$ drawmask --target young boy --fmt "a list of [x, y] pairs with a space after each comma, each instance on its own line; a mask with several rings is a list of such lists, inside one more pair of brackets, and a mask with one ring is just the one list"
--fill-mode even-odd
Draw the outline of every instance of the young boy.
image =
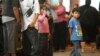
[[80, 46], [80, 42], [82, 39], [82, 33], [80, 24], [78, 20], [78, 19], [80, 15], [79, 9], [78, 8], [74, 8], [72, 12], [73, 16], [72, 14], [73, 17], [70, 19], [68, 27], [69, 27], [69, 29], [71, 40], [74, 46], [73, 50], [72, 51], [70, 56], [81, 56], [81, 54], [79, 52]]

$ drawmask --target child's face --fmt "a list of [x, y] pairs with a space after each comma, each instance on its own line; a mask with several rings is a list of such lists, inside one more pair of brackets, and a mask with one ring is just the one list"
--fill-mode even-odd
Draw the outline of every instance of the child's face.
[[73, 18], [74, 16], [77, 20], [80, 16], [80, 13], [76, 11], [73, 13]]
[[44, 8], [41, 8], [41, 13], [44, 13], [46, 11], [46, 7], [42, 7]]

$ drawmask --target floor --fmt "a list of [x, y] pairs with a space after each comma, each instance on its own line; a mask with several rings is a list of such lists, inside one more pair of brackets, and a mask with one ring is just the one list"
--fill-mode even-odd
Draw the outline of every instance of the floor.
[[[82, 56], [100, 56], [100, 50], [96, 50], [93, 52], [92, 52], [90, 47], [85, 47], [85, 52], [81, 53]], [[59, 52], [54, 52], [53, 56], [70, 56], [70, 54], [72, 47], [68, 48], [67, 47], [65, 52], [61, 52], [57, 51]]]

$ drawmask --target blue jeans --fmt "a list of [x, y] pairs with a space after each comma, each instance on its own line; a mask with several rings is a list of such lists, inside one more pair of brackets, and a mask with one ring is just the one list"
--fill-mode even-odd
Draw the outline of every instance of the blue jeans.
[[23, 32], [23, 47], [24, 51], [23, 49], [24, 55], [25, 56], [39, 56], [38, 51], [38, 31], [34, 28], [31, 29], [29, 28]]
[[77, 41], [72, 41], [72, 42], [74, 46], [74, 47], [72, 51], [70, 56], [81, 56], [79, 49], [80, 51], [80, 41], [75, 40]]

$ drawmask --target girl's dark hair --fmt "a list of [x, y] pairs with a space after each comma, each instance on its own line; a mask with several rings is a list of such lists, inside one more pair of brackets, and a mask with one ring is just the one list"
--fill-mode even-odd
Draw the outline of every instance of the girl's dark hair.
[[40, 5], [40, 9], [42, 9], [44, 7], [46, 7], [46, 5], [42, 4]]
[[79, 8], [74, 8], [72, 11], [72, 13], [76, 12], [80, 13], [80, 12]]
[[39, 0], [39, 4], [44, 4], [45, 2], [45, 0]]

